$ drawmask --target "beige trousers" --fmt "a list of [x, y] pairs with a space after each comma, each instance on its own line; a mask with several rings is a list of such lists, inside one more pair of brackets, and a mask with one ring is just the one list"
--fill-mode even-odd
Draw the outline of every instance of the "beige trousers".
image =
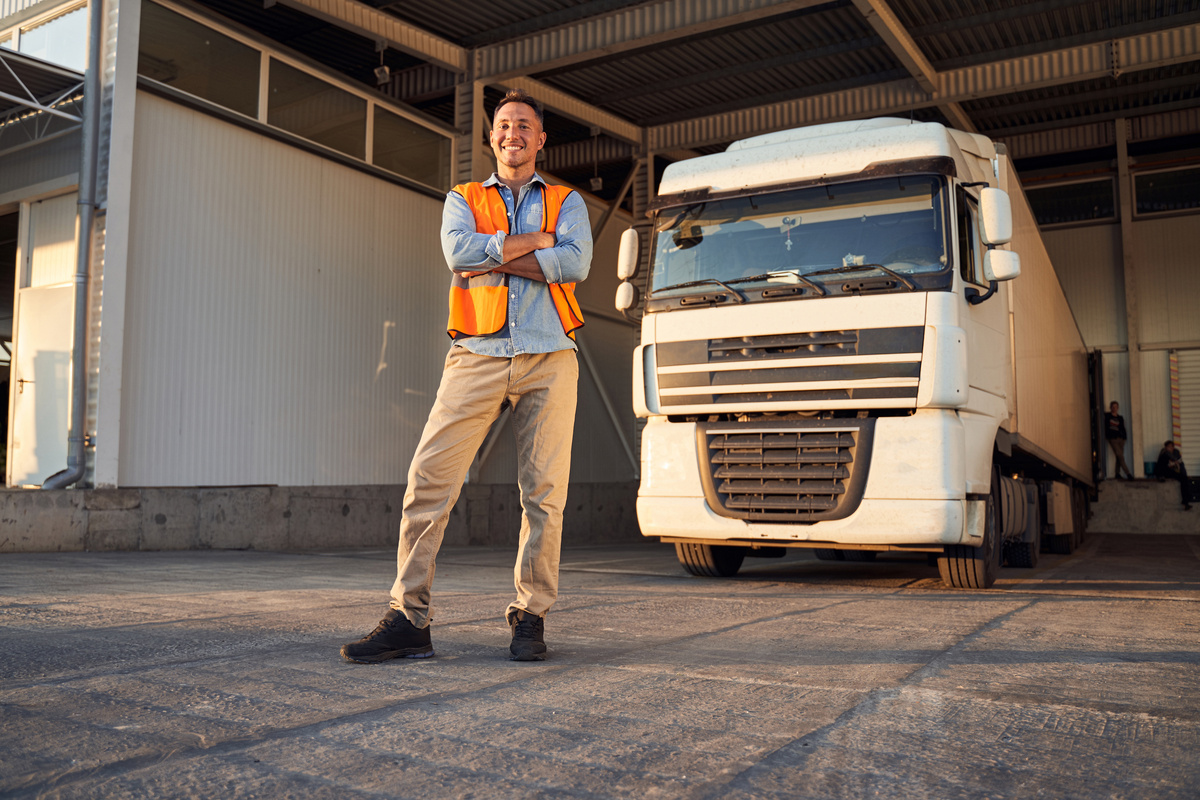
[[391, 592], [391, 607], [404, 613], [413, 625], [424, 628], [429, 624], [431, 591], [436, 559], [449, 517], [471, 464], [492, 423], [497, 419], [506, 400], [512, 407], [511, 423], [516, 439], [522, 518], [514, 577], [516, 597], [505, 613], [510, 620], [517, 609], [543, 616], [557, 598], [559, 557], [577, 395], [578, 363], [575, 351], [520, 355], [510, 359], [476, 355], [460, 347], [453, 347], [447, 357], [438, 393], [409, 470], [397, 553], [397, 576]]

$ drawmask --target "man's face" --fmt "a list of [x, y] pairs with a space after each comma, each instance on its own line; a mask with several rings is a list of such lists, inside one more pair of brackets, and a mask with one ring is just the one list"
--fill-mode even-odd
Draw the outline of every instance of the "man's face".
[[532, 107], [524, 103], [516, 102], [509, 102], [496, 111], [490, 138], [491, 145], [498, 162], [511, 169], [532, 165], [536, 158], [536, 154], [544, 145], [546, 136]]
[[1110, 411], [1113, 415], [1117, 413], [1119, 408], [1118, 403], [1114, 402], [1110, 404]]

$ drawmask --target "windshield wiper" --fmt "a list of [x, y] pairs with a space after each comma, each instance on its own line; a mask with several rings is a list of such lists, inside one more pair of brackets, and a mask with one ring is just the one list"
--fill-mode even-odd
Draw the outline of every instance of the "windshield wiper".
[[858, 265], [846, 265], [808, 273], [809, 276], [814, 276], [832, 274], [850, 273], [867, 269], [877, 269], [896, 279], [902, 283], [911, 291], [916, 291], [917, 287], [913, 282], [899, 273], [885, 266], [875, 263], [869, 263]]
[[743, 293], [724, 282], [714, 278], [705, 278], [703, 279], [660, 287], [653, 290], [652, 294], [670, 290], [687, 288], [709, 284], [717, 284], [731, 292], [734, 296], [739, 304], [744, 304], [748, 301]]
[[827, 292], [824, 288], [802, 275], [796, 270], [780, 270], [728, 281], [731, 283], [739, 283], [766, 280], [775, 277], [793, 277], [820, 294], [820, 296], [826, 296]]

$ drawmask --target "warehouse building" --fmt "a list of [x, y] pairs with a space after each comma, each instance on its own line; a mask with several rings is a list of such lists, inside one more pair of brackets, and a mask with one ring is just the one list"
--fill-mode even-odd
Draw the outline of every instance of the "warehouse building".
[[[916, 0], [518, 0], [501, 8], [474, 0], [424, 4], [350, 0], [93, 0], [98, 15], [79, 0], [0, 0], [0, 329], [8, 400], [0, 550], [213, 547], [304, 548], [393, 543], [406, 469], [441, 374], [447, 277], [436, 233], [444, 194], [455, 183], [491, 174], [487, 111], [506, 88], [525, 88], [546, 103], [549, 141], [539, 171], [580, 190], [590, 206], [596, 247], [591, 277], [578, 291], [588, 325], [581, 334], [580, 402], [568, 513], [568, 542], [602, 542], [636, 537], [637, 423], [630, 408], [629, 358], [639, 330], [611, 308], [620, 231], [642, 220], [664, 164], [720, 150], [747, 135], [838, 120], [894, 115], [983, 133], [1005, 144], [1016, 163], [1085, 341], [1097, 353], [1097, 406], [1118, 400], [1129, 422], [1135, 469], [1142, 473], [1166, 437], [1178, 440], [1193, 475], [1200, 471], [1200, 224], [1200, 2], [1161, 4], [1116, 0], [1067, 3]], [[515, 452], [502, 418], [480, 452], [448, 533], [448, 543], [500, 544], [516, 536]]]

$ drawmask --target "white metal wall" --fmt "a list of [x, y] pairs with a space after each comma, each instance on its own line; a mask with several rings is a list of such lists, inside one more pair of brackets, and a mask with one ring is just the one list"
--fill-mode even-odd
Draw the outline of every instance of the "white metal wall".
[[1120, 225], [1109, 224], [1045, 231], [1042, 237], [1086, 343], [1091, 348], [1126, 344], [1124, 287], [1121, 269]]
[[448, 340], [443, 329], [448, 278], [437, 237], [442, 203], [148, 94], [138, 93], [121, 414], [120, 484], [128, 486], [401, 484], [436, 388]]
[[1144, 344], [1172, 342], [1200, 342], [1200, 271], [1197, 267], [1200, 250], [1200, 216], [1187, 216], [1143, 220], [1134, 223], [1142, 338]]
[[28, 10], [39, 5], [44, 5], [47, 10], [53, 7], [55, 3], [46, 3], [45, 0], [0, 0], [0, 23], [4, 22], [7, 18]]
[[[1200, 253], [1200, 218], [1194, 214], [1134, 221], [1136, 276], [1142, 345], [1149, 348], [1136, 353], [1142, 364], [1142, 453], [1129, 453], [1131, 467], [1135, 461], [1154, 462], [1164, 440], [1172, 436], [1170, 381], [1167, 351], [1154, 346], [1170, 343], [1200, 343], [1200, 270], [1196, 270], [1196, 253]], [[1105, 224], [1044, 231], [1043, 237], [1089, 349], [1127, 347], [1121, 237], [1118, 225]], [[1110, 350], [1104, 352], [1104, 406], [1116, 399], [1129, 422], [1129, 354]], [[1111, 454], [1106, 454], [1109, 476], [1113, 475]]]
[[[120, 486], [401, 484], [434, 395], [449, 341], [444, 332], [447, 273], [437, 237], [443, 203], [145, 93], [138, 93], [122, 398]], [[582, 332], [611, 399], [632, 437], [629, 365], [635, 329], [587, 311], [611, 304], [616, 242], [628, 221], [613, 221], [597, 247], [591, 277], [579, 290], [588, 325]], [[580, 412], [572, 480], [606, 482], [631, 480], [634, 473], [586, 367], [581, 367]], [[508, 435], [501, 438], [480, 479], [491, 484], [515, 482], [515, 460]]]
[[1189, 476], [1200, 475], [1200, 350], [1187, 350], [1177, 352], [1180, 429], [1178, 443]]

